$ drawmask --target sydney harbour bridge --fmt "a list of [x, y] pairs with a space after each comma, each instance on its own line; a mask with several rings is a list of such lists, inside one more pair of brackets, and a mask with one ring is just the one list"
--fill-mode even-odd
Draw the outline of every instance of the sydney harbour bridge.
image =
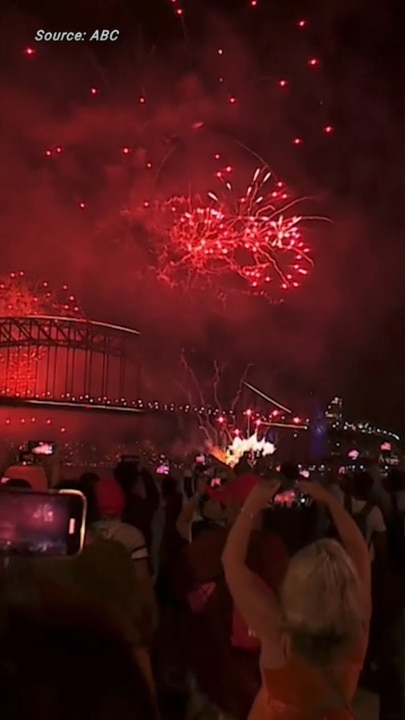
[[[166, 434], [188, 435], [191, 425], [201, 430], [206, 423], [220, 429], [221, 423], [232, 431], [242, 426], [242, 432], [251, 431], [258, 425], [270, 427], [276, 432], [299, 438], [307, 434], [309, 420], [296, 417], [291, 411], [283, 412], [266, 402], [256, 411], [242, 407], [232, 410], [166, 403], [143, 397], [141, 335], [137, 330], [108, 323], [77, 318], [48, 315], [18, 317], [0, 317], [0, 424], [4, 438], [7, 434], [4, 424], [21, 436], [34, 435], [49, 426], [49, 435], [65, 431], [68, 425], [81, 433], [86, 425], [92, 425], [96, 433], [113, 434], [118, 425], [130, 427], [134, 435], [151, 436], [159, 423], [171, 428]], [[391, 435], [383, 430], [378, 435]], [[255, 406], [252, 395], [249, 402]]]
[[[15, 435], [18, 429], [20, 435], [35, 432], [25, 426], [31, 422], [38, 432], [42, 425], [50, 425], [49, 432], [64, 431], [67, 426], [82, 429], [90, 424], [97, 429], [114, 428], [125, 423], [137, 434], [141, 427], [145, 434], [159, 423], [179, 429], [201, 426], [206, 420], [214, 425], [223, 421], [229, 428], [236, 427], [235, 412], [168, 402], [164, 403], [142, 396], [142, 370], [141, 335], [139, 331], [118, 325], [79, 318], [48, 315], [0, 317], [0, 425], [8, 425]], [[248, 418], [248, 424], [254, 427], [255, 416]], [[104, 419], [100, 424], [100, 415], [105, 415]]]

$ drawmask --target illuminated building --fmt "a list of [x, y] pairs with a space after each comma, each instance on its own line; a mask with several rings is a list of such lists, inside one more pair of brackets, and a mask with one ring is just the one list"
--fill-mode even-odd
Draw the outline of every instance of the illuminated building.
[[343, 403], [342, 398], [336, 397], [329, 403], [326, 411], [325, 416], [328, 421], [335, 423], [341, 423], [343, 419]]

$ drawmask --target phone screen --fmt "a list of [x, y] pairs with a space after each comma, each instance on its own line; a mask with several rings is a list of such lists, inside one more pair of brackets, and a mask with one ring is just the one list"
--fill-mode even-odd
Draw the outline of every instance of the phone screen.
[[210, 483], [210, 487], [213, 488], [221, 488], [222, 484], [222, 479], [217, 477], [215, 477], [211, 479]]
[[28, 452], [35, 456], [51, 456], [55, 454], [56, 450], [56, 444], [52, 442], [48, 441], [30, 441], [28, 444]]
[[277, 506], [288, 508], [298, 508], [308, 506], [312, 501], [310, 497], [302, 493], [296, 488], [290, 488], [276, 494], [272, 501], [272, 505]]
[[66, 490], [58, 492], [36, 492], [29, 490], [9, 489], [5, 488], [0, 490], [0, 554], [5, 555], [62, 557], [78, 554], [81, 550], [84, 542], [86, 501], [84, 496], [80, 492], [72, 490]]

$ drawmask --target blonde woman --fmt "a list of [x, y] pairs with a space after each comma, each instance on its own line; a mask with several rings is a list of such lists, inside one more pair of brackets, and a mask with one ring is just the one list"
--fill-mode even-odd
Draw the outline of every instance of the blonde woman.
[[291, 559], [278, 597], [258, 586], [254, 576], [245, 564], [245, 560], [249, 537], [258, 515], [272, 500], [279, 487], [279, 482], [267, 482], [255, 488], [247, 500], [229, 535], [223, 555], [223, 564], [228, 585], [235, 602], [249, 627], [261, 642], [261, 665], [263, 685], [248, 720], [352, 720], [351, 704], [357, 685], [367, 645], [371, 606], [369, 553], [364, 539], [357, 526], [341, 504], [317, 483], [299, 482], [300, 490], [328, 508], [337, 527], [343, 546], [333, 540], [323, 540], [307, 546]]

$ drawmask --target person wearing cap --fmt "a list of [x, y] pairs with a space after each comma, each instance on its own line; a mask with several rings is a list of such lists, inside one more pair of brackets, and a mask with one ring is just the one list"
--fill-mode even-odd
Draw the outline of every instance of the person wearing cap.
[[157, 607], [149, 565], [149, 558], [145, 540], [140, 530], [129, 524], [122, 522], [121, 517], [125, 507], [125, 496], [118, 482], [112, 476], [101, 478], [96, 484], [95, 491], [101, 519], [94, 526], [95, 532], [105, 539], [113, 540], [123, 545], [126, 549], [132, 561], [142, 595], [144, 604], [145, 621], [144, 625], [145, 631], [148, 636], [147, 641], [149, 645], [157, 627]]

